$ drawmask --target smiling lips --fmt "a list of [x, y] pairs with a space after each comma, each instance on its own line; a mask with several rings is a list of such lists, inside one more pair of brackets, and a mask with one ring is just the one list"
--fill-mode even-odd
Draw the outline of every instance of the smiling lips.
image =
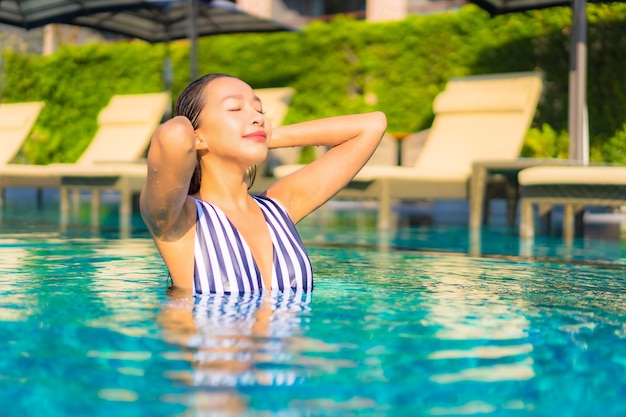
[[251, 140], [255, 142], [265, 143], [266, 141], [266, 133], [263, 131], [256, 131], [243, 136], [244, 139]]

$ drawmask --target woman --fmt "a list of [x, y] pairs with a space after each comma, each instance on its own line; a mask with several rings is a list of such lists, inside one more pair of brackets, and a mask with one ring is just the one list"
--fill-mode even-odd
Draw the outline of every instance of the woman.
[[[168, 269], [174, 286], [196, 294], [219, 293], [246, 293], [267, 290], [284, 290], [308, 291], [312, 290], [312, 272], [310, 262], [294, 225], [332, 197], [356, 175], [375, 150], [386, 128], [386, 117], [380, 112], [334, 117], [279, 127], [273, 131], [263, 114], [262, 104], [248, 84], [235, 77], [224, 74], [208, 74], [191, 83], [181, 94], [176, 103], [174, 117], [161, 125], [154, 134], [148, 154], [148, 177], [140, 199], [142, 216]], [[248, 195], [247, 170], [266, 159], [269, 148], [303, 146], [320, 145], [332, 148], [317, 160], [275, 183], [261, 197]]]

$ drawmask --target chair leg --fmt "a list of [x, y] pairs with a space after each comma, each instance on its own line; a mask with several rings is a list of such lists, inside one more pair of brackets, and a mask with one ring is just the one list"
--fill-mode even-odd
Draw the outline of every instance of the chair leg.
[[582, 237], [584, 234], [584, 225], [583, 218], [584, 210], [583, 212], [584, 207], [580, 206], [576, 206], [569, 204], [564, 206], [563, 233], [563, 237], [567, 242], [571, 242], [574, 237]]
[[481, 229], [471, 229], [470, 227], [469, 234], [469, 252], [468, 250], [470, 256], [481, 256]]
[[78, 187], [74, 187], [71, 192], [72, 198], [72, 208], [74, 216], [78, 217], [79, 215], [80, 203], [80, 190]]
[[570, 243], [572, 242], [574, 235], [574, 208], [571, 204], [567, 204], [564, 206], [563, 225], [563, 238], [565, 242]]
[[99, 189], [93, 188], [91, 191], [92, 195], [91, 202], [91, 224], [93, 228], [98, 228], [100, 223], [99, 219], [100, 205], [101, 197], [101, 193]]
[[69, 198], [70, 200], [69, 193], [69, 189], [63, 185], [60, 189], [60, 220], [61, 226], [65, 226], [68, 224], [69, 216], [70, 205]]
[[132, 209], [132, 193], [128, 184], [125, 178], [120, 179], [122, 182], [120, 192], [120, 208], [119, 206], [120, 227], [121, 237], [125, 238], [130, 236], [131, 223]]
[[485, 198], [486, 190], [486, 169], [482, 167], [474, 167], [470, 181], [470, 216], [469, 223], [470, 229], [479, 229], [482, 224], [487, 224], [482, 211], [485, 206], [484, 201], [489, 199]]
[[381, 190], [379, 196], [379, 200], [378, 217], [377, 226], [379, 230], [389, 230], [391, 227], [391, 216], [392, 206], [390, 193], [389, 186], [389, 182], [385, 180], [381, 180]]
[[522, 199], [521, 202], [521, 207], [520, 220], [519, 233], [521, 238], [530, 238], [534, 237], [534, 225], [533, 210], [533, 206], [532, 202]]

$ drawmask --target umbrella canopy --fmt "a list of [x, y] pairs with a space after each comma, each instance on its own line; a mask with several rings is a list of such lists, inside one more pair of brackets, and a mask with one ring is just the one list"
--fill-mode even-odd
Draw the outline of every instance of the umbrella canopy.
[[263, 18], [244, 12], [231, 2], [223, 0], [153, 0], [141, 2], [126, 9], [117, 8], [106, 11], [84, 14], [70, 18], [66, 23], [110, 32], [151, 42], [167, 42], [178, 39], [189, 38], [191, 43], [190, 60], [190, 80], [197, 78], [198, 65], [197, 38], [201, 36], [235, 33], [290, 31], [295, 29], [275, 21]]
[[163, 42], [190, 37], [190, 30], [195, 26], [198, 36], [202, 36], [232, 33], [285, 31], [294, 29], [272, 20], [261, 18], [243, 11], [232, 2], [221, 0], [179, 0], [157, 1], [145, 1], [126, 9], [114, 9], [97, 13], [85, 14], [71, 18], [67, 23], [111, 32], [152, 42]]
[[569, 96], [568, 127], [570, 140], [569, 147], [569, 158], [588, 165], [588, 145], [589, 140], [586, 98], [587, 52], [586, 41], [586, 0], [469, 0], [493, 15], [560, 6], [572, 5], [573, 10], [573, 19], [572, 23], [569, 80]]
[[487, 11], [492, 15], [523, 11], [560, 6], [568, 6], [572, 4], [572, 0], [471, 0], [471, 2], [479, 6]]
[[0, 0], [0, 23], [2, 23], [26, 29], [31, 29], [54, 23], [64, 23], [76, 16], [88, 13], [92, 13], [107, 10], [127, 9], [136, 6], [139, 2], [136, 0]]
[[[189, 38], [191, 43], [190, 77], [193, 81], [197, 76], [198, 68], [197, 37], [202, 36], [231, 33], [288, 31], [295, 29], [275, 21], [263, 18], [244, 12], [233, 3], [225, 0], [0, 0], [0, 22], [26, 29], [30, 29], [53, 23], [67, 24], [81, 26], [153, 42], [168, 42], [176, 39]], [[169, 57], [164, 65], [169, 66]]]

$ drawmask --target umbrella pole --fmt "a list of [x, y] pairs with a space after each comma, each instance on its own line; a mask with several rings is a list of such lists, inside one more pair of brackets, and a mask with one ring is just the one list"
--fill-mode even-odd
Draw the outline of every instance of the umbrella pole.
[[569, 82], [569, 118], [568, 123], [570, 139], [569, 146], [569, 159], [577, 161], [584, 165], [588, 165], [588, 129], [586, 99], [587, 50], [586, 43], [586, 0], [572, 0], [573, 16], [571, 39]]
[[[5, 73], [4, 64], [3, 60], [4, 50], [0, 48], [0, 104], [3, 100], [4, 83], [5, 77]], [[2, 199], [2, 195], [0, 193], [0, 200]]]
[[189, 24], [190, 53], [190, 82], [196, 79], [198, 75], [198, 61], [197, 40], [198, 36], [197, 25], [197, 21], [198, 7], [197, 0], [188, 0]]
[[163, 63], [163, 74], [164, 90], [171, 93], [173, 81], [173, 66], [171, 58], [170, 49], [170, 41], [171, 40], [167, 39], [165, 45], [165, 55]]

